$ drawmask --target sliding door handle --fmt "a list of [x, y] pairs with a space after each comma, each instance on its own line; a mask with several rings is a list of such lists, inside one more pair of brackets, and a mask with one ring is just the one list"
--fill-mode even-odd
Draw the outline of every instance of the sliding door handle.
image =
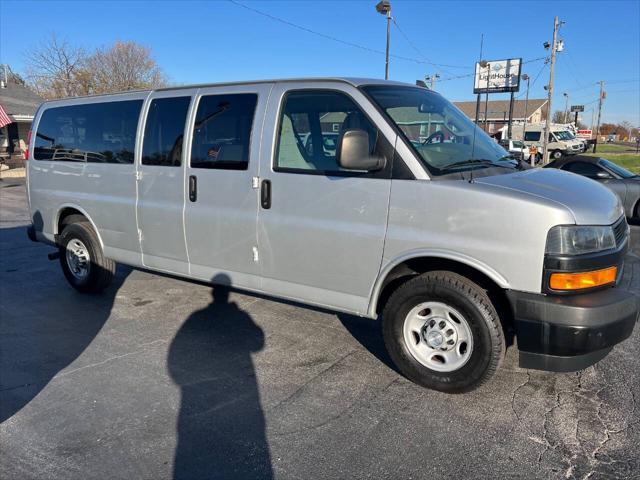
[[195, 202], [197, 199], [197, 180], [196, 176], [192, 175], [189, 178], [189, 198], [191, 202]]
[[263, 209], [270, 209], [271, 205], [271, 184], [270, 180], [263, 180], [261, 184], [261, 205]]

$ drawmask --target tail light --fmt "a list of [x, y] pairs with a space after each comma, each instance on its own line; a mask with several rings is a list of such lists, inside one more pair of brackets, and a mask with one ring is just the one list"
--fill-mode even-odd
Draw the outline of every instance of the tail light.
[[27, 137], [27, 142], [26, 149], [24, 153], [24, 158], [26, 160], [24, 161], [29, 160], [29, 150], [31, 139], [32, 134], [32, 130], [29, 130]]

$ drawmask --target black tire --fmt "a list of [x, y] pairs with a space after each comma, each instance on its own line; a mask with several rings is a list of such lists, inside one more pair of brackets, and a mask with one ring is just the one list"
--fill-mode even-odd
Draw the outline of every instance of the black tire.
[[551, 152], [551, 156], [554, 160], [558, 160], [562, 158], [563, 156], [563, 155], [562, 151], [558, 150], [555, 150]]
[[[462, 393], [476, 389], [490, 378], [498, 368], [506, 350], [504, 335], [498, 314], [486, 291], [470, 280], [456, 273], [445, 271], [433, 271], [415, 277], [400, 286], [390, 297], [383, 311], [383, 335], [386, 347], [391, 358], [402, 374], [412, 381], [427, 388], [450, 393]], [[449, 372], [440, 372], [423, 365], [410, 351], [405, 341], [403, 331], [405, 320], [412, 309], [423, 302], [440, 302], [452, 307], [464, 317], [471, 332], [473, 340], [471, 352], [467, 362], [456, 370]]]
[[[97, 293], [102, 291], [112, 282], [116, 269], [116, 262], [105, 257], [96, 234], [89, 222], [85, 220], [66, 224], [59, 237], [58, 241], [60, 256], [60, 263], [64, 274], [68, 282], [77, 290], [83, 293]], [[85, 275], [80, 277], [72, 271], [67, 254], [68, 245], [75, 239], [79, 240], [86, 248], [89, 260], [86, 264], [89, 272]]]

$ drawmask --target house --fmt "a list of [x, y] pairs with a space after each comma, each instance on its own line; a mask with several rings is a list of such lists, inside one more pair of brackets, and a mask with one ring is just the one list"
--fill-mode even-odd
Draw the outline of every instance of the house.
[[[20, 163], [23, 156], [22, 147], [26, 146], [28, 133], [38, 107], [45, 100], [24, 85], [17, 76], [0, 71], [0, 108], [0, 116], [5, 120], [0, 122], [5, 124], [0, 129], [0, 154], [7, 159], [7, 164], [11, 161]], [[2, 116], [2, 111], [6, 116]]]
[[[478, 125], [490, 134], [495, 133], [508, 123], [510, 100], [491, 100], [486, 103], [486, 119], [485, 116], [485, 98], [481, 97], [480, 107], [478, 119]], [[547, 99], [529, 99], [528, 102], [521, 100], [514, 100], [513, 119], [513, 123], [522, 123], [526, 121], [528, 123], [539, 123], [543, 121], [546, 115]], [[476, 101], [452, 102], [470, 119], [475, 120], [476, 106]], [[525, 114], [525, 102], [527, 105], [527, 110]]]

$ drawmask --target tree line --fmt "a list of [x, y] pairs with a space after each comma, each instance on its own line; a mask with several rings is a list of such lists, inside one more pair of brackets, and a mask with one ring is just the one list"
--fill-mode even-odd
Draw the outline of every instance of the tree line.
[[89, 51], [53, 34], [46, 41], [25, 52], [25, 83], [38, 94], [47, 100], [60, 98], [140, 89], [159, 88], [167, 85], [167, 77], [152, 56], [151, 51], [148, 47], [131, 41], [117, 41], [110, 45]]

